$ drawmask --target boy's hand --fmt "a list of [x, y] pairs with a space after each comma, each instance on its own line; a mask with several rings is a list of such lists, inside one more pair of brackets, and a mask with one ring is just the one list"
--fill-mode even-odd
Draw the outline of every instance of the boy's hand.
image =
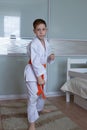
[[41, 78], [43, 77], [40, 76], [36, 78], [38, 79], [37, 80], [38, 84], [43, 85], [41, 84], [45, 84], [45, 80]]
[[52, 53], [49, 57], [50, 60], [54, 60], [55, 59], [55, 55], [53, 54]]

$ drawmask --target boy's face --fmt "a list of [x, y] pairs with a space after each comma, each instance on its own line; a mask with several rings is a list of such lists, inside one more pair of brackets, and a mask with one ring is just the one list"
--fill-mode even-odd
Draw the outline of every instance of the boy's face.
[[43, 24], [39, 24], [39, 26], [38, 24], [34, 30], [34, 32], [39, 39], [42, 40], [43, 40], [46, 34], [47, 30], [46, 26]]

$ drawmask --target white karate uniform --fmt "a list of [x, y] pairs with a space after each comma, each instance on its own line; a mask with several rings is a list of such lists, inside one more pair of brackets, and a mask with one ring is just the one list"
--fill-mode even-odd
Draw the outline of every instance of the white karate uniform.
[[[38, 88], [37, 87], [37, 78], [35, 78], [43, 74], [44, 74], [45, 83], [47, 79], [46, 68], [42, 65], [44, 64], [48, 64], [46, 63], [51, 61], [48, 61], [48, 57], [51, 53], [51, 51], [48, 41], [45, 39], [44, 38], [45, 44], [45, 49], [41, 43], [41, 42], [36, 36], [35, 40], [34, 38], [30, 44], [29, 42], [29, 45], [27, 47], [27, 52], [29, 60], [31, 59], [32, 65], [31, 64], [27, 64], [24, 71], [24, 78], [26, 82], [27, 89], [28, 95], [28, 105], [27, 109], [28, 117], [29, 122], [34, 122], [39, 118], [38, 111], [41, 111], [43, 109], [44, 105], [44, 99], [40, 96], [37, 95]], [[44, 87], [45, 89], [45, 86]]]

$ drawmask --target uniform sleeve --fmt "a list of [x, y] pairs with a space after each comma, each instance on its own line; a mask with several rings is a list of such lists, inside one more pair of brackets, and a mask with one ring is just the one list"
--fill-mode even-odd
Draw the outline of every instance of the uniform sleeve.
[[46, 73], [46, 70], [42, 64], [41, 65], [40, 58], [41, 54], [41, 50], [36, 46], [31, 45], [31, 57], [32, 67], [34, 72], [36, 76], [37, 77], [41, 75]]

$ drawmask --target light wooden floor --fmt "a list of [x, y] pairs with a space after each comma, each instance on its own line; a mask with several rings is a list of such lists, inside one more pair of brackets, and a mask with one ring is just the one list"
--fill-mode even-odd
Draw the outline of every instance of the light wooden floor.
[[73, 96], [71, 102], [70, 103], [66, 103], [65, 98], [65, 96], [59, 96], [61, 97], [56, 97], [48, 98], [48, 100], [49, 100], [55, 105], [64, 113], [67, 115], [65, 116], [67, 116], [72, 120], [78, 124], [82, 129], [83, 130], [87, 130], [87, 110], [84, 109], [80, 107], [73, 102]]
[[[66, 103], [65, 98], [65, 96], [61, 96], [59, 97], [51, 97], [47, 99], [50, 101], [56, 106], [67, 116], [82, 128], [82, 130], [87, 130], [87, 110], [84, 109], [80, 107], [73, 102], [73, 96], [71, 102], [70, 103]], [[0, 115], [0, 130], [3, 130], [1, 126], [1, 121], [2, 123], [1, 117]], [[0, 101], [0, 103], [2, 102], [6, 102], [4, 101]]]

